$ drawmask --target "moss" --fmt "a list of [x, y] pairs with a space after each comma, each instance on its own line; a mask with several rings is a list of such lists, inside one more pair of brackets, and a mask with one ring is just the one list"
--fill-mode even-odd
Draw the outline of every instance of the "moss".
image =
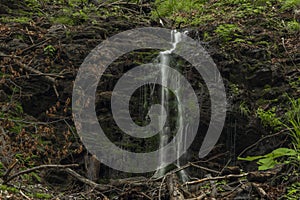
[[5, 185], [0, 185], [0, 190], [3, 191], [1, 190], [6, 191], [8, 191], [13, 193], [17, 193], [20, 191], [18, 189], [14, 187], [10, 187]]
[[32, 20], [31, 18], [24, 16], [20, 16], [22, 17], [2, 17], [1, 16], [0, 21], [4, 23], [9, 23], [11, 22], [25, 24], [29, 24]]
[[281, 11], [285, 11], [298, 8], [300, 7], [300, 0], [279, 0], [281, 3]]
[[75, 23], [72, 18], [71, 18], [67, 16], [60, 16], [58, 17], [53, 17], [49, 20], [53, 23], [56, 24], [73, 25], [75, 24]]
[[240, 33], [242, 33], [242, 30], [235, 24], [221, 24], [223, 25], [219, 25], [216, 29], [215, 32], [219, 37], [225, 41], [229, 41], [236, 37], [240, 36]]
[[52, 198], [52, 195], [44, 193], [34, 193], [36, 194], [28, 195], [39, 199], [48, 199]]
[[288, 32], [293, 33], [298, 33], [300, 30], [300, 23], [295, 20], [287, 22], [286, 27], [288, 31]]

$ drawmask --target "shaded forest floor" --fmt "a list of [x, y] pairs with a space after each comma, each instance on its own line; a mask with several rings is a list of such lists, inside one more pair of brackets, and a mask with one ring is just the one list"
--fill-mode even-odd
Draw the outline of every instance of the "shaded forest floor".
[[[265, 155], [278, 148], [293, 148], [290, 135], [289, 124], [285, 114], [292, 110], [297, 114], [297, 109], [291, 105], [291, 99], [299, 100], [300, 90], [300, 9], [298, 0], [285, 5], [280, 1], [263, 1], [255, 5], [252, 1], [211, 1], [199, 6], [180, 9], [174, 5], [175, 12], [168, 12], [168, 6], [161, 4], [120, 1], [89, 4], [84, 1], [75, 1], [50, 3], [46, 1], [15, 1], [3, 0], [0, 5], [0, 140], [0, 199], [184, 199], [252, 199], [300, 199], [299, 152], [295, 160], [289, 160], [290, 151], [278, 157], [270, 157], [272, 167], [236, 158], [240, 157]], [[225, 81], [230, 105], [226, 128], [230, 130], [235, 129], [234, 133], [224, 133], [215, 149], [204, 160], [193, 160], [180, 168], [192, 171], [194, 177], [183, 184], [176, 175], [180, 169], [172, 170], [162, 178], [154, 179], [147, 174], [143, 177], [135, 177], [104, 178], [94, 182], [86, 179], [86, 170], [84, 158], [86, 151], [76, 132], [72, 118], [71, 103], [72, 89], [78, 68], [90, 51], [104, 40], [122, 31], [145, 26], [155, 26], [188, 30], [191, 37], [200, 41], [215, 61]], [[258, 171], [259, 165], [269, 169]]]

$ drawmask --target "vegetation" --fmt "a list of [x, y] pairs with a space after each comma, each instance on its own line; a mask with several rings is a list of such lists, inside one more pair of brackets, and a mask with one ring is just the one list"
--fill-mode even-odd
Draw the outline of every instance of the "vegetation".
[[157, 0], [155, 2], [156, 9], [152, 12], [152, 16], [154, 19], [161, 18], [167, 18], [174, 21], [176, 24], [183, 23], [190, 26], [190, 25], [195, 26], [202, 24], [206, 24], [210, 22], [216, 21], [221, 22], [230, 19], [235, 21], [238, 18], [243, 19], [247, 17], [254, 17], [258, 15], [262, 15], [265, 17], [270, 17], [274, 16], [274, 12], [278, 11], [276, 8], [273, 12], [271, 7], [279, 7], [280, 12], [284, 12], [288, 10], [298, 9], [300, 5], [300, 0], [263, 0], [259, 1], [245, 0], [228, 0], [220, 1], [212, 3], [207, 0], [196, 1], [192, 0], [182, 1], [169, 0], [165, 1]]
[[[260, 108], [257, 110], [258, 116], [261, 120], [264, 126], [269, 126], [275, 129], [275, 130], [279, 130], [285, 128], [289, 129], [289, 134], [291, 137], [292, 144], [292, 148], [279, 148], [274, 150], [270, 153], [265, 155], [259, 156], [249, 156], [245, 158], [238, 158], [241, 160], [251, 161], [258, 160], [257, 163], [259, 166], [258, 170], [265, 170], [273, 168], [277, 164], [282, 163], [291, 164], [295, 165], [295, 170], [300, 170], [300, 99], [293, 99], [289, 98], [291, 105], [289, 109], [282, 118], [282, 120], [276, 117], [274, 112], [275, 110], [274, 108], [268, 111], [264, 111]], [[277, 159], [285, 156], [285, 159], [281, 159], [281, 162]]]
[[[90, 50], [107, 38], [124, 30], [146, 26], [160, 26], [188, 30], [190, 36], [202, 42], [204, 48], [208, 50], [222, 74], [227, 89], [228, 107], [228, 117], [222, 137], [219, 143], [207, 158], [209, 162], [197, 160], [197, 144], [191, 148], [190, 157], [197, 161], [194, 167], [202, 170], [191, 170], [200, 180], [208, 173], [202, 169], [211, 168], [212, 175], [221, 178], [195, 186], [202, 189], [205, 198], [220, 198], [211, 196], [215, 185], [218, 195], [228, 193], [225, 199], [231, 199], [230, 194], [243, 195], [234, 193], [240, 189], [251, 188], [248, 198], [263, 198], [256, 188], [247, 175], [240, 173], [258, 169], [262, 175], [281, 165], [283, 169], [274, 178], [269, 178], [257, 188], [265, 190], [269, 199], [299, 199], [300, 140], [299, 57], [300, 24], [299, 20], [300, 0], [224, 0], [220, 1], [198, 0], [113, 1], [63, 0], [28, 0], [22, 1], [2, 0], [0, 7], [1, 39], [0, 53], [0, 195], [7, 194], [16, 199], [51, 199], [62, 196], [67, 199], [76, 194], [82, 199], [83, 184], [58, 170], [43, 170], [22, 174], [8, 184], [2, 184], [8, 169], [12, 168], [11, 175], [23, 170], [47, 164], [81, 163], [76, 172], [85, 176], [84, 156], [86, 151], [76, 133], [72, 119], [71, 108], [71, 99], [72, 85], [79, 67]], [[158, 54], [157, 50], [144, 52], [136, 51], [114, 63], [104, 76], [102, 97], [105, 97], [98, 112], [103, 115], [109, 107], [110, 90], [122, 73], [136, 65], [151, 61]], [[104, 114], [99, 121], [104, 121], [105, 129], [110, 138], [116, 140], [115, 144], [122, 148], [139, 152], [150, 151], [158, 145], [157, 136], [146, 142], [120, 134], [108, 114]], [[93, 196], [83, 197], [94, 199], [100, 197], [136, 199], [135, 193], [149, 195], [140, 186], [132, 190], [126, 185], [118, 185], [113, 189], [102, 191]], [[133, 175], [113, 173], [105, 167], [101, 166], [101, 179], [96, 181], [104, 185], [109, 184], [115, 178], [122, 178]], [[182, 62], [182, 70], [191, 81], [193, 87], [199, 87], [198, 76], [186, 62]], [[159, 197], [157, 188], [151, 188], [150, 193]], [[220, 179], [227, 174], [241, 176]], [[135, 123], [143, 125], [147, 122], [140, 119]], [[165, 192], [164, 181], [158, 189]], [[235, 184], [237, 179], [243, 184], [243, 188]], [[232, 172], [232, 167], [238, 166], [238, 171]], [[207, 117], [205, 111], [200, 117]], [[233, 190], [228, 192], [228, 188], [239, 188]], [[201, 124], [201, 128], [205, 129], [206, 125]], [[144, 105], [145, 111], [150, 105]], [[244, 153], [237, 159], [237, 154]], [[142, 93], [135, 96], [148, 95]], [[167, 199], [168, 195], [160, 198]]]

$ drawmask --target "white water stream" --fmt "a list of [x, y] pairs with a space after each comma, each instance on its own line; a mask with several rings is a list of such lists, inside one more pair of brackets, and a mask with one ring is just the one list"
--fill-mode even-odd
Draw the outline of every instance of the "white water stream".
[[[178, 97], [178, 93], [180, 92], [180, 86], [181, 84], [178, 77], [170, 77], [168, 71], [168, 67], [170, 67], [171, 53], [176, 49], [177, 45], [182, 39], [182, 33], [175, 31], [177, 30], [172, 30], [171, 34], [172, 48], [168, 50], [160, 52], [159, 57], [159, 63], [162, 67], [161, 66], [162, 85], [167, 85], [169, 78], [176, 79], [178, 80], [172, 81], [176, 84], [174, 88], [178, 88], [177, 90], [173, 91], [175, 96]], [[183, 123], [182, 102], [181, 103], [177, 97], [177, 120], [176, 126], [177, 130], [177, 134], [179, 134], [180, 142], [178, 142], [176, 149], [173, 150], [177, 152], [177, 157], [180, 158], [179, 151], [184, 148], [185, 142], [186, 140], [184, 132], [186, 130]], [[172, 136], [171, 129], [172, 129], [170, 121], [167, 120], [166, 123], [161, 125], [161, 127], [164, 127], [160, 134], [160, 142], [159, 149], [160, 149], [167, 144]], [[162, 86], [161, 95], [161, 103], [162, 107], [161, 114], [162, 119], [163, 119], [163, 114], [166, 113], [168, 117], [170, 114], [169, 98], [170, 94], [168, 89]], [[162, 168], [156, 172], [157, 177], [163, 176], [166, 172], [166, 167], [162, 167], [166, 165], [166, 159], [168, 155], [164, 154], [162, 150], [159, 157], [159, 164]], [[186, 181], [188, 177], [182, 169], [180, 172], [181, 180]], [[179, 159], [178, 159], [175, 165], [180, 166]], [[160, 119], [161, 123], [163, 123], [163, 120]]]

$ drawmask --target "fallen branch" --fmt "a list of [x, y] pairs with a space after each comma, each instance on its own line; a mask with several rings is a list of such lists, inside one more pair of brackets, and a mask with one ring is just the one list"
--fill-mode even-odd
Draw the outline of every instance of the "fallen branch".
[[[210, 197], [211, 199], [215, 199], [217, 195], [218, 192], [216, 184], [214, 180], [210, 180], [211, 190]], [[211, 174], [207, 174], [207, 178], [212, 178]]]
[[189, 162], [190, 166], [201, 169], [206, 171], [211, 172], [218, 174], [220, 174], [220, 172], [215, 170], [211, 169], [198, 165], [197, 165], [194, 163], [190, 163]]
[[206, 197], [208, 196], [204, 193], [199, 196], [194, 198], [185, 199], [188, 200], [201, 200], [205, 198]]
[[64, 169], [64, 171], [68, 173], [69, 173], [69, 174], [83, 183], [91, 187], [96, 190], [101, 191], [106, 191], [111, 189], [112, 187], [112, 186], [100, 184], [98, 184], [84, 177], [73, 170], [69, 168]]
[[51, 77], [46, 75], [40, 71], [33, 68], [27, 65], [26, 65], [15, 59], [14, 60], [15, 64], [16, 63], [22, 68], [34, 74], [40, 75], [45, 81], [53, 84], [54, 86], [56, 83], [56, 82], [55, 78]]
[[[51, 75], [51, 76], [47, 75], [38, 70], [31, 67], [22, 63], [19, 61], [15, 59], [13, 60], [22, 68], [23, 68], [28, 71], [34, 74], [41, 76], [42, 80], [43, 79], [47, 82], [52, 84], [54, 91], [57, 97], [59, 97], [59, 94], [56, 87], [56, 79], [52, 77], [50, 77], [54, 75], [52, 73]], [[61, 76], [57, 75], [57, 77], [64, 78]]]
[[32, 199], [29, 197], [25, 194], [24, 194], [22, 190], [19, 191], [20, 193], [25, 199], [30, 200]]
[[3, 176], [3, 180], [7, 180], [9, 176], [9, 175], [12, 170], [16, 165], [18, 162], [17, 158], [8, 168], [4, 174]]
[[22, 50], [21, 50], [20, 54], [24, 53], [24, 52], [29, 50], [33, 48], [43, 44], [51, 39], [52, 38], [49, 38], [36, 44], [33, 44], [33, 45], [26, 48]]
[[239, 175], [233, 174], [223, 176], [213, 177], [200, 179], [195, 181], [186, 182], [183, 184], [181, 185], [184, 186], [191, 185], [201, 183], [206, 181], [215, 180], [220, 180], [232, 178], [239, 178], [247, 176], [250, 173], [245, 173], [241, 174], [237, 174]]
[[189, 167], [193, 167], [201, 169], [206, 171], [215, 173], [219, 174], [220, 172], [215, 170], [204, 167], [196, 164], [196, 163], [200, 162], [198, 161], [196, 162], [190, 162], [178, 168], [176, 168], [171, 171], [170, 171], [166, 174], [164, 176], [153, 179], [150, 180], [153, 181], [157, 181], [164, 178], [164, 177], [174, 173], [176, 173], [185, 169]]
[[63, 168], [76, 167], [80, 166], [77, 164], [71, 164], [67, 165], [42, 165], [28, 169], [21, 171], [11, 176], [5, 178], [4, 176], [3, 179], [3, 184], [6, 184], [15, 178], [21, 175], [31, 173], [31, 172], [43, 169], [52, 168]]
[[242, 157], [240, 156], [242, 155], [250, 149], [252, 148], [262, 141], [268, 138], [276, 136], [286, 131], [288, 131], [288, 129], [284, 129], [276, 133], [270, 135], [264, 136], [266, 137], [261, 138], [253, 144], [244, 149], [238, 156], [238, 157]]
[[252, 185], [260, 196], [262, 200], [263, 199], [270, 199], [268, 195], [263, 188], [262, 188], [258, 185], [260, 184], [252, 183]]
[[169, 175], [167, 178], [167, 187], [169, 192], [170, 200], [184, 200], [184, 196], [183, 195], [180, 191], [178, 187], [179, 185], [179, 183], [177, 175], [173, 173], [174, 174]]

